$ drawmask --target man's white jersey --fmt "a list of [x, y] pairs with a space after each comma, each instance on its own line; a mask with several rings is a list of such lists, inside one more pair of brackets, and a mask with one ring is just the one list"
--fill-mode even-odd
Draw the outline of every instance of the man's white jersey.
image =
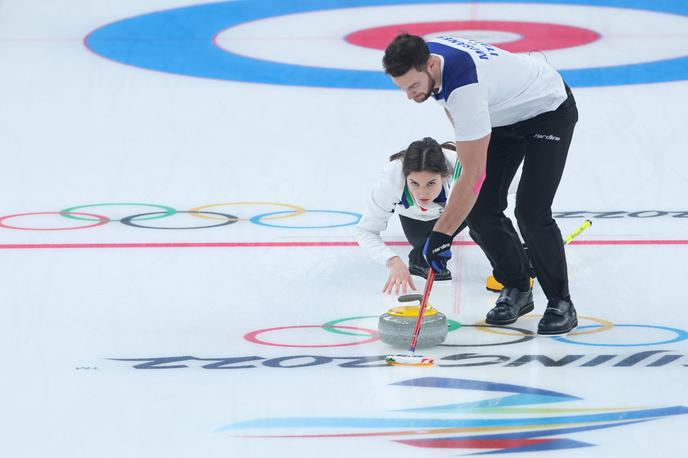
[[540, 59], [528, 56], [514, 54], [494, 46], [467, 39], [444, 36], [426, 42], [430, 52], [441, 59], [442, 79], [439, 91], [432, 96], [450, 112], [457, 141], [475, 140], [488, 135], [493, 127], [505, 126], [529, 119], [542, 113], [555, 110], [567, 97], [563, 81], [558, 72]]

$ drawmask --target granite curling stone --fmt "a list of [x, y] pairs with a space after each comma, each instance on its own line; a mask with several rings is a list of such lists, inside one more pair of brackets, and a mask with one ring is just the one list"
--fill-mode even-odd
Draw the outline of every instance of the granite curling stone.
[[[379, 337], [383, 342], [396, 347], [408, 347], [417, 321], [420, 305], [405, 305], [393, 308], [379, 317], [378, 326]], [[448, 322], [446, 316], [428, 304], [417, 341], [417, 348], [425, 348], [439, 345], [446, 339], [448, 332]], [[422, 296], [414, 294], [398, 297], [400, 302], [420, 301]]]

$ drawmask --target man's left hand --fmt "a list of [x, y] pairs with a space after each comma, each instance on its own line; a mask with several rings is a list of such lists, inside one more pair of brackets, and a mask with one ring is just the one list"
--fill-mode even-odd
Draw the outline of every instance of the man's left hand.
[[433, 231], [426, 241], [423, 250], [423, 254], [428, 264], [436, 274], [446, 269], [447, 262], [451, 257], [451, 245], [453, 237], [447, 234], [441, 232]]

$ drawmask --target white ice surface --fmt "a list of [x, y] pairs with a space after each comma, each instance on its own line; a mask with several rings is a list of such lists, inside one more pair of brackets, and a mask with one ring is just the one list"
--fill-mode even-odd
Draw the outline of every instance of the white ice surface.
[[[246, 222], [205, 230], [139, 230], [114, 222], [93, 229], [53, 231], [0, 230], [3, 319], [0, 323], [3, 368], [0, 380], [0, 455], [14, 458], [57, 457], [269, 457], [353, 456], [442, 457], [485, 450], [417, 448], [393, 442], [393, 437], [300, 439], [241, 439], [240, 434], [303, 434], [373, 432], [354, 428], [219, 430], [237, 422], [279, 417], [496, 418], [497, 414], [407, 414], [393, 410], [487, 399], [499, 394], [392, 386], [395, 382], [428, 376], [505, 383], [555, 391], [582, 398], [574, 402], [533, 406], [597, 409], [688, 406], [688, 341], [654, 345], [649, 342], [672, 339], [676, 333], [656, 326], [688, 330], [687, 302], [682, 292], [688, 245], [606, 245], [601, 242], [686, 240], [688, 219], [669, 215], [653, 218], [599, 218], [578, 240], [596, 244], [567, 246], [571, 291], [584, 327], [605, 319], [622, 327], [570, 339], [613, 346], [584, 346], [541, 337], [515, 345], [494, 345], [512, 337], [489, 334], [467, 326], [449, 334], [447, 345], [431, 352], [436, 358], [469, 353], [507, 362], [484, 366], [450, 367], [452, 359], [431, 370], [386, 367], [344, 368], [345, 358], [382, 356], [397, 351], [377, 342], [351, 346], [306, 348], [259, 345], [243, 338], [252, 331], [287, 326], [315, 326], [341, 318], [379, 315], [394, 305], [394, 299], [380, 294], [387, 273], [352, 246], [297, 246], [309, 243], [353, 242], [352, 227], [301, 230], [263, 227]], [[82, 37], [103, 24], [142, 13], [191, 4], [183, 1], [8, 1], [0, 5], [0, 215], [59, 211], [67, 207], [110, 202], [151, 203], [187, 210], [203, 205], [233, 202], [272, 202], [314, 209], [361, 212], [375, 177], [389, 155], [424, 135], [449, 140], [452, 131], [440, 109], [431, 104], [414, 105], [401, 92], [272, 86], [207, 80], [147, 71], [106, 61], [85, 49]], [[688, 82], [576, 89], [580, 118], [555, 211], [620, 212], [661, 211], [688, 212], [688, 132], [685, 128]], [[610, 457], [680, 456], [688, 416], [678, 415], [636, 424], [558, 436], [594, 445], [584, 448], [519, 456]], [[490, 267], [478, 247], [456, 246], [451, 264], [455, 279], [434, 288], [431, 302], [452, 319], [469, 326], [482, 320], [496, 297], [483, 288]], [[367, 337], [342, 336], [311, 327], [262, 333], [260, 338], [291, 345], [353, 344]], [[246, 244], [276, 242], [278, 246], [163, 248], [13, 248], [25, 244]], [[134, 369], [137, 362], [114, 359], [188, 357], [177, 369]], [[508, 364], [525, 355], [546, 355], [555, 360], [574, 354], [582, 357], [563, 367], [545, 367], [537, 361], [510, 368]], [[221, 210], [244, 218], [284, 209], [275, 205], [226, 205]], [[66, 223], [54, 214], [6, 220], [17, 225], [51, 227]], [[347, 217], [307, 215], [279, 221], [305, 225], [336, 224]], [[156, 209], [122, 206], [92, 208], [115, 219]], [[203, 367], [226, 358], [254, 357], [244, 368], [214, 369]], [[657, 351], [630, 368], [613, 365], [642, 351]], [[283, 357], [299, 356], [282, 364], [306, 364], [317, 355], [323, 364], [297, 368], [275, 367]], [[339, 324], [375, 330], [375, 318], [358, 318]], [[154, 223], [208, 224], [187, 214]], [[395, 219], [384, 237], [392, 242], [404, 239]], [[572, 231], [583, 218], [559, 219], [562, 232]], [[525, 317], [516, 323], [525, 330], [536, 330], [537, 317]], [[543, 312], [544, 296], [536, 285], [534, 315]], [[580, 367], [600, 355], [614, 356], [597, 367]], [[647, 367], [667, 354], [681, 357], [660, 367]], [[409, 247], [397, 246], [403, 257]]]

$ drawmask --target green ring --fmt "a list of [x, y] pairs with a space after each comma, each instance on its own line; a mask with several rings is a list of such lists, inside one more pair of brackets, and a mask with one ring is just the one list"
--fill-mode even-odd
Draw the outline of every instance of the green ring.
[[[140, 220], [158, 219], [171, 216], [177, 213], [177, 210], [171, 207], [156, 204], [136, 203], [99, 203], [97, 204], [92, 204], [76, 206], [71, 207], [61, 210], [62, 216], [73, 219], [88, 221], [98, 221], [90, 218], [79, 217], [69, 214], [69, 212], [79, 209], [90, 207], [107, 206], [119, 206], [128, 205], [138, 206], [157, 207], [166, 211], [161, 215], [144, 218], [140, 218]], [[111, 221], [121, 221], [112, 219]]]
[[[327, 326], [334, 326], [342, 322], [354, 320], [358, 319], [373, 318], [380, 318], [376, 315], [369, 316], [361, 316], [347, 317], [327, 322], [322, 325], [324, 330], [329, 332], [346, 335], [357, 336], [369, 336], [369, 334], [362, 334], [344, 331], [334, 328]], [[448, 332], [451, 332], [457, 330], [461, 327], [460, 323], [456, 321], [448, 319]]]
[[324, 326], [333, 326], [341, 322], [359, 319], [370, 318], [379, 318], [375, 315], [370, 316], [358, 316], [342, 318], [342, 319], [333, 320], [323, 324], [323, 329], [329, 332], [346, 335], [359, 336], [370, 336], [370, 334], [363, 334], [351, 332], [344, 331], [334, 328], [329, 328]]

